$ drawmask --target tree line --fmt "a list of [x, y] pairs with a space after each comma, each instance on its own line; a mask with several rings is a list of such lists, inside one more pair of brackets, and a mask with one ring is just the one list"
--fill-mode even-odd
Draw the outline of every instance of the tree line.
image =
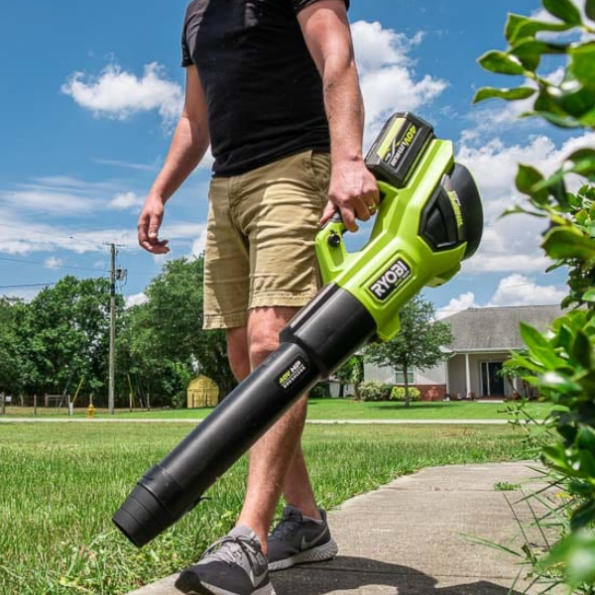
[[[45, 288], [29, 303], [14, 298], [0, 297], [0, 391], [13, 395], [13, 401], [29, 402], [33, 394], [74, 394], [80, 386], [79, 403], [87, 403], [92, 394], [94, 404], [101, 406], [107, 403], [108, 379], [110, 282], [105, 278], [85, 279], [66, 276], [53, 287]], [[235, 383], [227, 361], [224, 332], [218, 331], [203, 331], [203, 257], [192, 260], [183, 258], [167, 262], [161, 274], [154, 278], [146, 290], [147, 302], [127, 308], [121, 295], [116, 297], [116, 368], [115, 389], [117, 406], [127, 406], [131, 392], [137, 404], [146, 403], [148, 398], [155, 406], [180, 406], [185, 400], [186, 388], [190, 379], [199, 374], [209, 376], [218, 384], [223, 395], [230, 391]]]

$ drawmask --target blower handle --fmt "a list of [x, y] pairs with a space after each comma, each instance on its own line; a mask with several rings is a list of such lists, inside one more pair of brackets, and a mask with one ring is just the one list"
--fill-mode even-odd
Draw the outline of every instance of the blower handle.
[[[333, 248], [335, 248], [339, 246], [341, 242], [341, 236], [345, 233], [349, 231], [343, 221], [341, 213], [337, 208], [332, 216], [321, 226], [319, 231], [325, 230], [329, 225], [333, 227], [330, 230], [330, 234], [327, 239], [328, 244]], [[378, 190], [379, 194], [379, 202], [377, 206], [379, 208], [382, 201], [385, 197], [385, 194], [379, 186]], [[371, 211], [371, 218], [377, 214], [377, 209], [372, 213]]]

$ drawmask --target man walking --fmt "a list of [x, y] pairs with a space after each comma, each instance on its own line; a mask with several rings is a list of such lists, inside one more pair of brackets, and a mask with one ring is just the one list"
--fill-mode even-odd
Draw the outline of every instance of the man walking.
[[[186, 101], [168, 157], [147, 198], [139, 223], [139, 244], [154, 255], [168, 252], [167, 241], [158, 238], [165, 204], [202, 159], [210, 143], [214, 159], [205, 257], [204, 328], [226, 328], [229, 360], [236, 379], [242, 380], [278, 346], [278, 332], [316, 293], [319, 281], [313, 242], [318, 229], [338, 208], [348, 229], [357, 230], [355, 219], [368, 220], [378, 201], [377, 183], [365, 166], [362, 153], [363, 107], [347, 15], [348, 0], [194, 0], [187, 9], [182, 39], [183, 65], [187, 68]], [[246, 497], [236, 528], [206, 551], [199, 563], [183, 572], [175, 586], [186, 594], [239, 595], [275, 595], [267, 569], [278, 570], [297, 564], [332, 558], [338, 550], [330, 535], [324, 511], [318, 510], [300, 444], [308, 404], [304, 396], [251, 450]], [[282, 522], [267, 536], [281, 493], [287, 502]]]

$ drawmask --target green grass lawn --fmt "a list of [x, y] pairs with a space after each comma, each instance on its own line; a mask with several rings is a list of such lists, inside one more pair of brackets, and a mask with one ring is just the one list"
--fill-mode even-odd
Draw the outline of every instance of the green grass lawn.
[[[183, 424], [164, 423], [160, 424], [84, 424], [0, 425], [0, 594], [5, 595], [63, 595], [77, 593], [119, 595], [180, 569], [193, 561], [206, 545], [229, 530], [241, 506], [246, 466], [245, 459], [237, 464], [209, 493], [210, 498], [170, 530], [140, 551], [131, 546], [111, 524], [111, 517], [147, 468], [162, 458], [191, 428]], [[493, 461], [518, 460], [528, 456], [521, 432], [509, 426], [482, 427], [460, 426], [387, 426], [380, 432], [373, 426], [332, 426], [308, 426], [305, 435], [305, 448], [320, 505], [332, 508], [350, 497], [370, 490], [400, 475], [433, 465]]]
[[[426, 402], [412, 403], [408, 409], [403, 403], [389, 402], [365, 402], [348, 399], [311, 399], [309, 406], [309, 420], [369, 420], [373, 419], [384, 420], [430, 420], [449, 419], [462, 420], [485, 419], [508, 419], [507, 409], [514, 405], [507, 403], [455, 402]], [[131, 413], [126, 409], [118, 411], [117, 415], [122, 417], [156, 419], [203, 419], [213, 410], [209, 408], [191, 410], [155, 410], [150, 412], [138, 411]], [[534, 418], [544, 418], [552, 407], [548, 403], [527, 403], [527, 410]], [[9, 407], [6, 413], [11, 416], [29, 416], [33, 414], [33, 410], [29, 408]], [[42, 415], [57, 415], [66, 416], [66, 410], [45, 409], [39, 408], [38, 413]], [[76, 416], [86, 416], [86, 409], [76, 409]], [[97, 417], [107, 416], [106, 410], [97, 410]]]

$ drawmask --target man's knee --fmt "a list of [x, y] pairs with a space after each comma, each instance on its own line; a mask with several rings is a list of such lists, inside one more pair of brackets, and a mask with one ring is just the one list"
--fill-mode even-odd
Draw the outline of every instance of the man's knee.
[[232, 328], [227, 330], [227, 351], [229, 363], [232, 371], [237, 381], [240, 382], [249, 375], [251, 367], [248, 347], [247, 332], [246, 326], [245, 327]]
[[269, 355], [279, 347], [279, 333], [293, 317], [297, 311], [297, 308], [283, 307], [268, 307], [266, 308], [257, 308], [250, 311], [248, 329], [248, 340], [250, 360], [254, 368]]

